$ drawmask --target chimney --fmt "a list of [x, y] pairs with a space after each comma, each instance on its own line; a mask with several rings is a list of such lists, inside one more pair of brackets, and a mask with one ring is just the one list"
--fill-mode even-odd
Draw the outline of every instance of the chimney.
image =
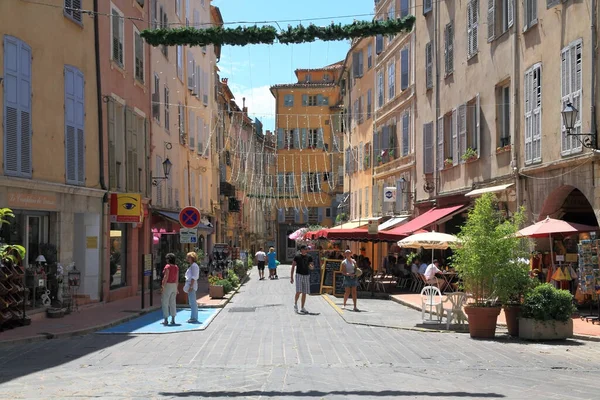
[[227, 85], [228, 81], [228, 78], [222, 78], [221, 80], [223, 84]]
[[243, 97], [243, 105], [242, 110], [245, 116], [246, 115], [247, 117], [247, 110], [248, 110], [246, 106], [245, 105], [245, 97]]

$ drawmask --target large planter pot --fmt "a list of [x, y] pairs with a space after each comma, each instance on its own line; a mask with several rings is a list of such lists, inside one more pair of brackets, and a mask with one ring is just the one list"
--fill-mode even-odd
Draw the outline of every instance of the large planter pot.
[[514, 336], [519, 336], [519, 318], [521, 310], [521, 305], [511, 305], [509, 306], [504, 306], [504, 311], [508, 332], [509, 335]]
[[519, 318], [519, 337], [528, 340], [562, 340], [573, 337], [573, 322], [570, 318], [567, 322], [553, 320], [547, 321], [542, 321], [524, 318]]
[[468, 318], [469, 330], [471, 338], [494, 338], [495, 334], [498, 315], [499, 315], [502, 307], [479, 307], [469, 306], [464, 308]]
[[211, 298], [218, 299], [222, 299], [224, 296], [224, 288], [222, 285], [216, 286], [218, 285], [210, 285], [209, 288], [209, 294]]

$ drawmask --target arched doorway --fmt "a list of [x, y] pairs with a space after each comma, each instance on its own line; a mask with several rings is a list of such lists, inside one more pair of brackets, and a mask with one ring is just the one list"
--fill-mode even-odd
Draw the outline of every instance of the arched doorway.
[[599, 226], [598, 221], [592, 205], [587, 198], [584, 193], [574, 186], [562, 186], [554, 191], [545, 201], [537, 218], [538, 222], [548, 216], [570, 222], [594, 226]]

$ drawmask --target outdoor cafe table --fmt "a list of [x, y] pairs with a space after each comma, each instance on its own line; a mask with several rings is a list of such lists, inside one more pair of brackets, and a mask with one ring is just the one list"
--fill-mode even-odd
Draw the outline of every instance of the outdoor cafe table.
[[457, 273], [452, 271], [442, 271], [442, 275], [446, 284], [446, 290], [444, 291], [454, 292], [454, 289], [451, 284], [452, 280], [457, 277]]

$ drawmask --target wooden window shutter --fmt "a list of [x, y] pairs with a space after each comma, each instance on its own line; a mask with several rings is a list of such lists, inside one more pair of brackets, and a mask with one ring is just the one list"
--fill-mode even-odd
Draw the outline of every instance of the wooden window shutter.
[[444, 169], [444, 159], [445, 161], [444, 154], [444, 117], [442, 116], [437, 119], [437, 148], [436, 152], [437, 160], [437, 171]]
[[467, 105], [462, 103], [458, 110], [458, 147], [459, 152], [458, 156], [461, 158], [460, 162], [463, 163], [462, 157], [465, 153], [467, 146]]
[[114, 100], [110, 99], [107, 103], [108, 131], [108, 149], [109, 171], [109, 189], [115, 189], [117, 185], [116, 170], [116, 159], [115, 155], [116, 151], [115, 136], [116, 136], [115, 105]]
[[4, 167], [7, 175], [26, 177], [31, 177], [32, 171], [31, 138], [32, 133], [31, 126], [31, 48], [23, 42], [11, 36], [4, 36], [4, 80], [3, 85], [5, 90], [4, 115], [5, 136], [4, 141]]
[[85, 183], [85, 160], [84, 127], [85, 108], [84, 97], [84, 78], [82, 73], [76, 68], [69, 66], [65, 66], [64, 72], [65, 88], [65, 155], [66, 181], [70, 184], [81, 185]]

